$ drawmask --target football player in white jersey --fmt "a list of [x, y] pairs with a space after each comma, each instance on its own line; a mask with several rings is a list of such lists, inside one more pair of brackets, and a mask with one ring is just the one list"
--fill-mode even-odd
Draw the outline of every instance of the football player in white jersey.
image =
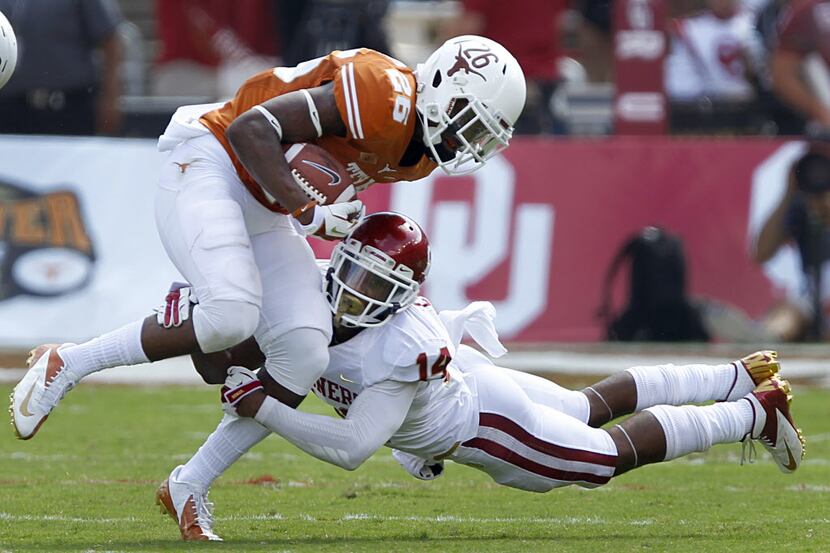
[[[570, 484], [592, 488], [638, 466], [669, 460], [722, 443], [759, 439], [784, 473], [797, 470], [803, 456], [803, 440], [789, 413], [790, 386], [777, 376], [779, 365], [774, 352], [759, 352], [736, 362], [714, 365], [634, 367], [580, 391], [567, 390], [546, 379], [495, 366], [486, 356], [460, 342], [465, 332], [494, 357], [504, 353], [493, 324], [495, 313], [491, 303], [477, 302], [460, 311], [436, 312], [427, 300], [417, 295], [429, 269], [429, 245], [420, 227], [407, 217], [390, 212], [368, 216], [334, 251], [326, 276], [326, 293], [333, 314], [334, 340], [329, 349], [330, 363], [313, 390], [344, 419], [299, 412], [268, 395], [272, 382], [265, 370], [257, 375], [243, 366], [232, 366], [221, 396], [227, 413], [219, 429], [238, 416], [251, 418], [313, 456], [352, 471], [385, 444], [393, 448], [393, 456], [416, 478], [431, 479], [441, 474], [446, 458], [485, 471], [498, 483], [523, 490], [542, 492]], [[245, 452], [227, 447], [217, 430], [188, 463], [173, 470], [157, 491], [157, 502], [178, 522], [183, 539], [220, 539], [213, 533], [211, 506], [206, 497], [210, 484]], [[251, 341], [220, 358], [203, 356], [194, 362], [244, 364], [255, 369], [263, 358]], [[634, 412], [638, 413], [608, 430], [598, 427], [614, 418]], [[704, 407], [685, 405], [712, 400], [720, 402]]]

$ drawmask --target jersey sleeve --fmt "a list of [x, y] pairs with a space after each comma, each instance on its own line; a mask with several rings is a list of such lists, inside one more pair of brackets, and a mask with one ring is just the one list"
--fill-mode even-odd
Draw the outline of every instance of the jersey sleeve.
[[339, 420], [332, 417], [303, 412], [290, 408], [271, 397], [266, 398], [255, 419], [265, 427], [282, 436], [296, 446], [317, 458], [352, 471], [360, 465], [393, 436], [405, 419], [418, 387], [411, 384], [389, 381], [385, 381], [364, 389], [352, 404], [345, 419]]
[[807, 2], [792, 7], [784, 14], [780, 22], [779, 45], [782, 50], [804, 55], [816, 49], [817, 31], [814, 18], [815, 3], [811, 2]]
[[346, 125], [348, 139], [360, 140], [386, 140], [397, 130], [404, 129], [410, 118], [414, 116], [414, 99], [413, 80], [407, 68], [400, 67], [378, 53], [358, 55], [341, 66], [334, 77], [334, 86], [336, 103], [342, 119]]

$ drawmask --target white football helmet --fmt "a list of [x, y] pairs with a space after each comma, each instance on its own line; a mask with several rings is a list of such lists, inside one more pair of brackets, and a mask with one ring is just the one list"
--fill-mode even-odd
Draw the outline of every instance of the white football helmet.
[[4, 86], [11, 77], [15, 69], [17, 61], [17, 43], [15, 35], [10, 23], [1, 11], [0, 13], [0, 89]]
[[481, 166], [491, 157], [507, 146], [515, 124], [525, 104], [526, 84], [522, 69], [516, 60], [503, 46], [487, 38], [466, 34], [448, 40], [423, 63], [416, 66], [417, 88], [416, 108], [422, 124], [425, 144], [430, 149], [432, 158], [448, 175], [468, 174]]

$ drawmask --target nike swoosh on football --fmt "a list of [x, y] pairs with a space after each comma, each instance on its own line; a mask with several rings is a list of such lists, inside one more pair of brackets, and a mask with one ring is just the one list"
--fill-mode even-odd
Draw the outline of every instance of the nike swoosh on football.
[[29, 417], [35, 415], [30, 412], [28, 408], [30, 399], [34, 390], [35, 385], [32, 385], [23, 400], [20, 407], [20, 411], [23, 416]]
[[331, 169], [327, 167], [313, 161], [309, 160], [302, 160], [302, 162], [315, 168], [329, 176], [330, 179], [329, 186], [333, 186], [337, 185], [341, 182], [341, 178], [339, 174]]
[[795, 459], [788, 445], [785, 443], [785, 447], [789, 460], [789, 462], [784, 466], [791, 471], [795, 471], [798, 467]]

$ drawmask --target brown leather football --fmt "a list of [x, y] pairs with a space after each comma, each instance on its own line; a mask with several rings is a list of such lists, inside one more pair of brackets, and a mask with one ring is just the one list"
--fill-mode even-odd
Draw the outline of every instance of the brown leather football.
[[356, 191], [352, 179], [345, 166], [325, 150], [317, 145], [308, 143], [283, 144], [285, 155], [296, 183], [303, 189], [310, 200], [316, 200], [319, 206], [349, 201], [356, 198]]

